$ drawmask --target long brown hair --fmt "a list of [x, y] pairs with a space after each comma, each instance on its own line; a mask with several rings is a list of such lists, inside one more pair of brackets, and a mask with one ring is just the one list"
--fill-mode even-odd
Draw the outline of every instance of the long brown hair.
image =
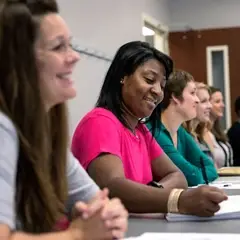
[[64, 104], [59, 104], [54, 107], [47, 113], [42, 100], [39, 87], [39, 79], [34, 50], [34, 45], [40, 22], [43, 15], [50, 13], [58, 13], [58, 8], [55, 0], [33, 0], [29, 1], [25, 0], [7, 0], [0, 3], [0, 108], [13, 122], [16, 128], [19, 139], [19, 147], [17, 171], [16, 184], [16, 211], [18, 220], [20, 220], [24, 231], [36, 233], [51, 231], [55, 222], [64, 211], [64, 206], [66, 199], [67, 190], [66, 169], [67, 147], [68, 136], [66, 110]]
[[[226, 141], [227, 143], [227, 137], [225, 133], [224, 132], [219, 119], [217, 119], [213, 122], [211, 130], [217, 141], [220, 141], [225, 143]], [[210, 97], [215, 93], [217, 92], [221, 92], [221, 90], [212, 86], [208, 87], [210, 88]]]

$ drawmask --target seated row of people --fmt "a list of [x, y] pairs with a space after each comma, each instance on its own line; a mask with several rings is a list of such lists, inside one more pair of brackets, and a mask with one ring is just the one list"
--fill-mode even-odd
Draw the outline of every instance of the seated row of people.
[[[158, 143], [169, 157], [184, 174], [188, 182], [188, 186], [195, 186], [199, 184], [204, 184], [208, 182], [211, 182], [217, 178], [217, 173], [212, 160], [201, 150], [194, 140], [194, 139], [181, 125], [187, 121], [196, 118], [199, 101], [196, 85], [192, 76], [188, 73], [184, 71], [175, 71], [169, 78], [166, 85], [164, 93], [165, 95], [161, 105], [162, 113], [158, 120], [161, 121], [160, 130], [154, 135]], [[207, 179], [204, 179], [203, 171], [206, 172]]]
[[208, 86], [202, 83], [196, 83], [197, 95], [199, 102], [197, 106], [197, 117], [191, 120], [186, 122], [184, 125], [187, 130], [194, 138], [198, 144], [201, 150], [213, 161], [216, 169], [227, 166], [232, 166], [233, 156], [231, 147], [227, 140], [226, 134], [224, 132], [220, 124], [220, 119], [223, 115], [223, 108], [224, 106], [222, 94], [218, 89]]
[[[181, 193], [177, 194], [178, 203], [176, 211], [184, 213], [209, 216], [219, 209], [219, 203], [226, 198], [225, 194], [219, 189], [205, 186], [193, 189], [187, 189], [190, 186], [207, 183], [202, 174], [201, 158], [203, 159], [208, 181], [214, 181], [218, 176], [213, 163], [198, 147], [191, 135], [186, 132], [180, 125], [187, 120], [196, 117], [196, 107], [199, 101], [196, 95], [196, 89], [193, 77], [183, 72], [173, 72], [173, 62], [168, 56], [151, 47], [146, 43], [136, 41], [125, 44], [117, 52], [107, 73], [95, 108], [85, 115], [76, 128], [72, 141], [72, 152], [89, 174], [101, 188], [107, 187], [110, 191], [110, 196], [120, 198], [128, 210], [135, 213], [152, 212], [168, 212], [169, 197], [174, 189], [186, 189]], [[176, 147], [189, 158], [187, 160]], [[155, 141], [155, 136], [159, 142]]]
[[[213, 181], [217, 176], [212, 162], [198, 149], [190, 135], [180, 126], [181, 122], [188, 120], [184, 115], [185, 108], [189, 108], [192, 117], [198, 102], [192, 77], [184, 79], [180, 90], [175, 91], [171, 86], [175, 80], [172, 59], [143, 42], [137, 41], [127, 43], [118, 50], [107, 73], [95, 108], [82, 119], [77, 128], [73, 138], [72, 151], [78, 161], [73, 157], [68, 148], [67, 114], [65, 102], [76, 95], [71, 74], [79, 58], [71, 46], [71, 35], [63, 18], [59, 15], [56, 0], [17, 1], [7, 0], [0, 3], [0, 55], [1, 61], [0, 76], [0, 188], [4, 194], [0, 194], [0, 236], [4, 239], [26, 240], [31, 239], [49, 240], [60, 239], [78, 240], [89, 239], [120, 239], [124, 237], [128, 223], [128, 211], [137, 213], [152, 212], [177, 212], [202, 216], [211, 216], [220, 209], [219, 204], [228, 198], [224, 192], [217, 188], [208, 186], [188, 189], [188, 185], [207, 183], [200, 175], [201, 168], [199, 160], [203, 158], [208, 180]], [[198, 156], [192, 161], [183, 157], [170, 160], [169, 152], [161, 147], [156, 140], [160, 130], [168, 134], [165, 138], [169, 143], [172, 138], [171, 148], [176, 152], [175, 147], [184, 151], [187, 143], [178, 141], [180, 135], [190, 141]], [[164, 89], [169, 92], [168, 104], [161, 115], [161, 104], [164, 98]], [[182, 168], [180, 161], [191, 163], [195, 176]], [[171, 113], [168, 108], [174, 109], [177, 119], [171, 118], [174, 124], [170, 125], [166, 118]], [[146, 122], [151, 129], [147, 129]]]

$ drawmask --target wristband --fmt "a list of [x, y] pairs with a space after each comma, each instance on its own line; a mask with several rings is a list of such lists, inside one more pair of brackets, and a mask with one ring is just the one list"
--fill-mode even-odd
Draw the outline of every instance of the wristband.
[[169, 213], [179, 213], [178, 205], [179, 199], [179, 198], [181, 194], [184, 190], [185, 189], [173, 189], [170, 193], [168, 200], [167, 208]]

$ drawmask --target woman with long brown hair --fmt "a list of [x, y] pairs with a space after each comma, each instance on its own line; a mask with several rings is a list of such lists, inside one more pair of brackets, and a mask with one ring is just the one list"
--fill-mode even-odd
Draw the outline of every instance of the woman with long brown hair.
[[210, 101], [212, 105], [210, 117], [211, 123], [211, 127], [208, 135], [208, 143], [211, 147], [212, 144], [214, 158], [217, 168], [220, 168], [226, 166], [230, 166], [232, 165], [233, 157], [231, 145], [228, 142], [227, 136], [224, 132], [224, 130], [222, 126], [221, 125], [220, 120], [223, 116], [224, 112], [224, 106], [225, 108], [223, 95], [220, 89], [214, 87], [210, 87]]
[[[70, 239], [103, 239], [122, 238], [127, 226], [127, 213], [120, 201], [115, 199], [109, 200], [107, 196], [107, 190], [100, 191], [96, 184], [92, 181], [68, 150], [67, 114], [65, 105], [65, 101], [76, 95], [71, 74], [79, 57], [71, 47], [70, 40], [70, 33], [65, 22], [58, 13], [58, 7], [55, 0], [6, 0], [0, 2], [0, 140], [0, 237], [4, 239], [24, 240], [31, 239], [53, 240]], [[59, 229], [58, 222], [64, 215], [68, 215], [71, 221], [67, 230]], [[58, 230], [63, 230], [57, 233], [50, 233]]]

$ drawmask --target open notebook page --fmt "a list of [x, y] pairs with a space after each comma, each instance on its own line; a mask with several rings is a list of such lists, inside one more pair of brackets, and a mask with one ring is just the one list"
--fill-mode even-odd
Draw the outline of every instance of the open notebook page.
[[237, 195], [233, 196], [228, 196], [228, 200], [224, 201], [221, 203], [220, 204], [220, 210], [212, 217], [200, 217], [191, 215], [177, 214], [173, 214], [171, 213], [166, 215], [166, 219], [169, 221], [207, 221], [223, 219], [240, 219], [240, 195]]

